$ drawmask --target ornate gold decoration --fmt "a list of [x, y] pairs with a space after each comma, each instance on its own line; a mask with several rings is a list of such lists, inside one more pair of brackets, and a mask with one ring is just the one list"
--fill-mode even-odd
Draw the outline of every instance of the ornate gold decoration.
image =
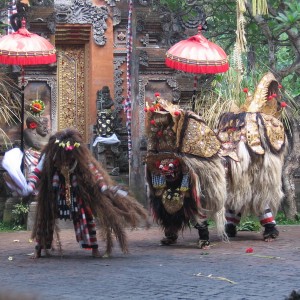
[[193, 113], [189, 113], [188, 117], [181, 118], [178, 125], [177, 136], [177, 143], [181, 152], [198, 156], [203, 157], [210, 157], [214, 155], [220, 150], [221, 144], [213, 130], [210, 129], [203, 121], [200, 117]]
[[88, 124], [87, 119], [88, 103], [85, 90], [87, 85], [87, 71], [85, 65], [85, 49], [84, 45], [63, 45], [58, 48], [59, 55], [58, 62], [58, 89], [59, 93], [58, 100], [58, 130], [70, 127], [76, 127], [83, 136], [86, 142], [88, 138]]
[[247, 142], [249, 146], [255, 153], [260, 154], [264, 154], [265, 151], [264, 150], [261, 145], [261, 141], [260, 137], [259, 130], [257, 122], [256, 114], [254, 113], [248, 113], [246, 116], [246, 134]]
[[276, 118], [269, 115], [262, 114], [262, 117], [264, 121], [266, 130], [266, 133], [271, 145], [274, 149], [278, 151], [281, 150], [285, 140], [285, 133], [283, 124]]
[[185, 112], [178, 106], [157, 96], [157, 102], [151, 107], [147, 109], [149, 114], [148, 123], [148, 150], [155, 151], [177, 151], [202, 157], [210, 157], [216, 154], [220, 148], [221, 144], [216, 135], [205, 123], [201, 117], [192, 112]]
[[66, 199], [66, 203], [69, 207], [71, 204], [71, 196], [70, 191], [71, 187], [70, 180], [70, 173], [69, 166], [64, 165], [64, 166], [61, 167], [61, 172], [64, 177], [65, 181], [65, 190], [66, 196], [65, 194]]
[[179, 188], [178, 188], [175, 190], [169, 189], [165, 190], [162, 196], [162, 203], [164, 207], [169, 214], [173, 214], [177, 212], [183, 207], [184, 201], [184, 193], [180, 192]]
[[220, 132], [218, 136], [222, 144], [222, 146], [219, 152], [222, 156], [227, 156], [231, 157], [234, 161], [239, 161], [239, 159], [236, 152], [236, 148], [238, 143], [245, 135], [245, 127], [240, 130], [236, 127], [229, 128], [226, 126], [229, 129]]

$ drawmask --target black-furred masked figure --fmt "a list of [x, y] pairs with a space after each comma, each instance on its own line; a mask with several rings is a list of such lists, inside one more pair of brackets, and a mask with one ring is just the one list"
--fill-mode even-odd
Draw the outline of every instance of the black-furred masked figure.
[[147, 135], [148, 139], [146, 160], [147, 170], [147, 177], [151, 207], [155, 219], [164, 230], [165, 236], [160, 242], [164, 245], [170, 245], [176, 243], [179, 231], [189, 227], [195, 227], [199, 233], [199, 248], [209, 248], [210, 243], [207, 218], [211, 217], [215, 220], [219, 235], [224, 238], [225, 212], [226, 188], [225, 169], [217, 153], [220, 148], [220, 143], [213, 131], [208, 128], [202, 118], [192, 112], [182, 110], [180, 107], [162, 99], [157, 94], [157, 99], [151, 107], [147, 107]]
[[99, 256], [96, 232], [96, 227], [98, 223], [102, 238], [106, 241], [106, 253], [111, 254], [113, 243], [113, 237], [117, 239], [123, 252], [127, 252], [127, 240], [125, 230], [126, 226], [136, 227], [142, 219], [147, 220], [147, 211], [125, 190], [114, 183], [108, 174], [95, 159], [87, 147], [78, 131], [74, 129], [65, 129], [51, 136], [41, 155], [41, 160], [28, 179], [28, 185], [21, 193], [27, 194], [37, 189], [37, 211], [32, 236], [37, 242], [36, 249], [36, 257], [41, 256], [41, 249], [51, 249], [54, 234], [57, 230], [56, 219], [72, 219], [77, 242], [84, 248], [92, 249], [93, 256]]

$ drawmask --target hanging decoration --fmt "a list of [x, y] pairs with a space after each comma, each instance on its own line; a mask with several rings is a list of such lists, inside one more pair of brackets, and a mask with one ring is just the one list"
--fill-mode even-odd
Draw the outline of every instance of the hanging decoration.
[[130, 71], [131, 64], [132, 42], [132, 18], [133, 4], [133, 0], [129, 0], [129, 11], [128, 16], [127, 37], [127, 45], [126, 43], [127, 51], [127, 96], [124, 102], [124, 111], [126, 115], [126, 124], [128, 135], [128, 154], [129, 162], [131, 159], [132, 142], [131, 135], [131, 115], [132, 111], [131, 102], [131, 69]]
[[237, 0], [237, 23], [236, 40], [236, 44], [238, 48], [239, 48], [241, 52], [245, 52], [246, 50], [246, 45], [247, 43], [245, 35], [245, 27], [246, 21], [244, 15], [245, 11], [246, 13], [246, 8], [244, 0]]
[[232, 66], [237, 72], [237, 88], [240, 89], [241, 84], [244, 72], [244, 65], [242, 59], [242, 53], [246, 52], [247, 41], [246, 40], [245, 27], [246, 21], [244, 15], [246, 11], [245, 0], [237, 0], [236, 10], [237, 18], [236, 40], [233, 51], [232, 60]]
[[31, 113], [36, 116], [41, 116], [43, 113], [45, 109], [45, 103], [41, 100], [38, 99], [31, 101], [29, 108]]
[[264, 15], [268, 14], [268, 7], [267, 0], [252, 0], [252, 12], [254, 16], [257, 15]]

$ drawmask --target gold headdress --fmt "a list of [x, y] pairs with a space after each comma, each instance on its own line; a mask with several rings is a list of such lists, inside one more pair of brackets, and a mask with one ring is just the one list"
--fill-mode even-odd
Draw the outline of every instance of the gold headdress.
[[259, 129], [261, 123], [265, 130], [267, 140], [271, 149], [276, 152], [282, 150], [285, 140], [284, 126], [280, 120], [279, 120], [282, 110], [286, 105], [284, 102], [280, 102], [280, 97], [279, 92], [280, 86], [274, 75], [270, 72], [269, 72], [263, 76], [263, 77], [258, 84], [252, 97], [247, 90], [247, 99], [244, 105], [239, 108], [235, 107], [234, 108], [231, 113], [225, 113], [221, 119], [219, 126], [219, 137], [222, 142], [224, 155], [230, 156], [236, 160], [235, 149], [236, 145], [241, 139], [245, 139], [250, 149], [255, 153], [261, 155], [265, 153], [264, 147], [262, 144], [262, 136], [263, 132]]
[[242, 111], [255, 113], [258, 112], [273, 116], [278, 118], [281, 112], [281, 108], [279, 104], [279, 84], [274, 75], [270, 72], [264, 75], [257, 86], [252, 98], [249, 95], [246, 102], [242, 108]]

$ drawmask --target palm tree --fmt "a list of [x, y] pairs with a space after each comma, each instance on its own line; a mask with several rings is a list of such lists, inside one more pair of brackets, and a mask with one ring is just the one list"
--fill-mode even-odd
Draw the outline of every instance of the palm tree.
[[3, 66], [0, 70], [0, 142], [1, 148], [7, 148], [11, 142], [6, 130], [7, 128], [20, 122], [21, 101], [20, 98], [21, 97], [20, 90], [18, 86], [13, 79], [6, 75], [7, 71], [6, 73]]

